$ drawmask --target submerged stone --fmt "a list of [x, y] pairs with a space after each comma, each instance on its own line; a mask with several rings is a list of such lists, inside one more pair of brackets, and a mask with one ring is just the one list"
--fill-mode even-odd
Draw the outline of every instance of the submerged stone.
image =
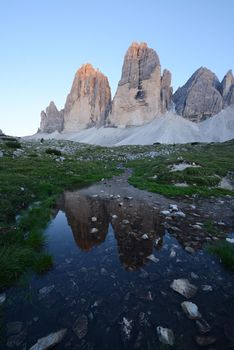
[[207, 346], [215, 343], [216, 341], [216, 339], [212, 336], [196, 336], [196, 338], [195, 338], [198, 345], [201, 346]]
[[0, 296], [0, 305], [4, 303], [6, 299], [6, 294], [5, 293], [1, 293]]
[[198, 328], [199, 332], [203, 334], [207, 333], [211, 330], [211, 326], [203, 319], [198, 319], [200, 320], [196, 320], [196, 325]]
[[167, 328], [164, 328], [160, 326], [157, 327], [157, 332], [160, 343], [161, 341], [164, 345], [165, 344], [173, 346], [174, 344], [174, 334], [172, 330]]
[[87, 319], [86, 315], [82, 314], [83, 315], [79, 316], [74, 325], [73, 329], [78, 338], [81, 339], [85, 337], [88, 331], [88, 317]]
[[176, 279], [171, 283], [170, 287], [175, 291], [182, 295], [188, 299], [194, 296], [196, 293], [198, 289], [195, 285], [191, 284], [187, 279]]
[[196, 304], [193, 303], [188, 301], [184, 301], [186, 302], [182, 302], [181, 305], [183, 310], [187, 316], [188, 318], [193, 319], [197, 319], [201, 318], [201, 315]]
[[44, 350], [49, 349], [53, 347], [60, 342], [64, 337], [67, 331], [66, 329], [63, 329], [57, 332], [53, 333], [52, 333], [45, 337], [39, 339], [36, 344], [31, 347], [30, 350]]

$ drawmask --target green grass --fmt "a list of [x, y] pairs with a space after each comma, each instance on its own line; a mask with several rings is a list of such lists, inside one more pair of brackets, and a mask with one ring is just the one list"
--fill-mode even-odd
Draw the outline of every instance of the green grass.
[[[77, 152], [66, 157], [65, 161], [62, 163], [56, 161], [56, 155], [52, 151], [49, 155], [42, 150], [38, 151], [35, 147], [27, 147], [27, 144], [22, 144], [23, 154], [13, 159], [12, 155], [15, 150], [10, 148], [3, 142], [0, 146], [5, 154], [0, 160], [0, 271], [0, 291], [12, 285], [25, 273], [31, 269], [37, 273], [42, 273], [48, 270], [53, 264], [53, 260], [50, 254], [44, 253], [43, 249], [46, 245], [46, 239], [44, 235], [44, 231], [49, 221], [52, 217], [52, 213], [57, 196], [66, 189], [77, 189], [95, 182], [103, 178], [111, 177], [114, 174], [120, 172], [116, 170], [116, 163], [109, 160], [103, 161], [99, 160], [95, 161], [77, 160]], [[48, 145], [45, 145], [45, 149], [48, 149]], [[84, 154], [88, 156], [89, 152]], [[102, 148], [99, 152], [101, 155]]]
[[220, 241], [218, 242], [208, 246], [207, 249], [209, 252], [214, 254], [220, 258], [222, 263], [225, 267], [229, 269], [234, 270], [234, 247], [232, 244], [225, 241]]
[[[134, 172], [129, 182], [136, 187], [169, 196], [181, 196], [188, 195], [190, 196], [195, 194], [203, 196], [220, 196], [228, 194], [234, 195], [234, 191], [223, 189], [217, 187], [222, 177], [229, 175], [233, 179], [234, 169], [234, 163], [233, 159], [234, 149], [234, 141], [230, 141], [222, 144], [210, 144], [182, 145], [168, 146], [169, 152], [164, 155], [150, 159], [133, 160], [127, 163], [127, 166], [133, 168]], [[173, 164], [178, 164], [184, 162], [191, 164], [194, 163], [200, 167], [187, 168], [182, 171], [170, 171]], [[187, 183], [188, 187], [178, 187], [174, 185], [177, 183]]]

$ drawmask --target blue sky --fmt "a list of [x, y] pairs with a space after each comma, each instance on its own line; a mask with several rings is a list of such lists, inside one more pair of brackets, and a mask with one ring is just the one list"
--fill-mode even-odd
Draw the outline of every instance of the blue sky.
[[1, 105], [0, 120], [0, 128], [6, 133], [16, 135], [26, 135], [34, 133], [38, 128], [40, 121], [40, 113], [53, 99], [59, 109], [63, 108], [66, 97], [71, 87], [75, 72], [83, 63], [90, 62], [108, 76], [112, 91], [114, 95], [121, 72], [124, 54], [132, 41], [146, 41], [148, 45], [156, 50], [160, 58], [162, 69], [168, 68], [172, 73], [174, 91], [178, 86], [183, 85], [195, 70], [201, 66], [205, 66], [215, 72], [220, 80], [229, 69], [234, 69], [234, 0], [123, 0], [113, 1], [99, 0], [95, 1], [61, 0], [1, 0], [0, 9], [0, 101]]

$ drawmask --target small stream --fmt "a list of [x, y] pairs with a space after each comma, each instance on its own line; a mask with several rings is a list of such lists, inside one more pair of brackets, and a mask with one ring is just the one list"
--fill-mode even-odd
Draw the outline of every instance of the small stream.
[[19, 287], [10, 289], [7, 294], [7, 301], [4, 307], [7, 327], [3, 336], [3, 343], [1, 349], [29, 349], [38, 339], [61, 329], [67, 329], [66, 335], [55, 349], [162, 349], [156, 330], [157, 326], [165, 327], [173, 330], [175, 336], [174, 349], [201, 349], [194, 339], [202, 333], [194, 320], [188, 319], [180, 304], [187, 299], [173, 290], [170, 286], [174, 279], [185, 278], [198, 287], [198, 291], [190, 300], [198, 306], [203, 319], [209, 324], [210, 330], [205, 336], [214, 337], [215, 343], [209, 349], [229, 349], [234, 343], [234, 275], [223, 269], [217, 258], [197, 248], [192, 255], [184, 249], [183, 237], [178, 241], [162, 224], [162, 218], [148, 201], [133, 198], [127, 195], [103, 197], [88, 191], [65, 192], [59, 201], [55, 216], [48, 226], [46, 233], [48, 240], [47, 249], [54, 257], [54, 268], [43, 276], [33, 276], [26, 288]]

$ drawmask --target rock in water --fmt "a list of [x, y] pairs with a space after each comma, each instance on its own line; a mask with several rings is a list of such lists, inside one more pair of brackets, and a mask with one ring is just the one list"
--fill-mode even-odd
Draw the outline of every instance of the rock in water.
[[60, 342], [64, 337], [67, 331], [66, 329], [63, 329], [57, 332], [53, 333], [52, 333], [45, 337], [39, 339], [36, 344], [31, 347], [30, 350], [44, 350], [49, 349], [53, 347]]
[[194, 73], [184, 86], [178, 89], [173, 96], [173, 101], [175, 104], [175, 108], [176, 112], [186, 118], [196, 122], [199, 122], [220, 112], [222, 108], [223, 104], [223, 98], [220, 91], [220, 83], [218, 79], [215, 74], [206, 68], [201, 67]]
[[170, 72], [164, 70], [164, 74], [162, 78], [162, 95], [161, 92], [161, 68], [159, 58], [156, 52], [152, 49], [148, 47], [146, 43], [132, 43], [125, 56], [122, 71], [122, 75], [118, 85], [117, 91], [114, 97], [112, 105], [112, 111], [109, 117], [109, 124], [112, 125], [121, 127], [141, 125], [150, 121], [162, 112], [161, 102], [163, 105], [163, 112], [170, 104], [170, 99], [171, 89], [170, 85], [171, 81]]
[[201, 315], [196, 304], [193, 303], [188, 301], [184, 301], [186, 302], [182, 302], [181, 305], [183, 310], [188, 317], [188, 318], [193, 319], [197, 319], [201, 318]]
[[3, 293], [1, 294], [0, 295], [0, 305], [4, 303], [6, 299], [6, 295], [7, 294]]
[[51, 133], [55, 131], [57, 131], [61, 132], [63, 129], [63, 110], [59, 111], [53, 101], [51, 101], [49, 105], [46, 109], [46, 111], [42, 111], [41, 114], [40, 132], [47, 133]]
[[86, 335], [88, 331], [88, 317], [87, 319], [86, 315], [82, 314], [82, 315], [78, 317], [73, 328], [74, 332], [75, 332], [79, 339], [81, 339], [86, 336]]
[[187, 279], [175, 279], [170, 286], [172, 289], [182, 295], [188, 299], [192, 297], [196, 294], [198, 288], [194, 285], [190, 283]]
[[198, 345], [201, 346], [207, 346], [215, 343], [216, 341], [216, 339], [212, 336], [198, 336], [195, 338]]
[[172, 330], [167, 328], [164, 328], [160, 326], [157, 327], [157, 332], [159, 339], [159, 341], [165, 344], [173, 346], [174, 342], [174, 334]]
[[67, 98], [64, 111], [64, 132], [75, 132], [84, 129], [88, 127], [104, 125], [105, 122], [111, 107], [111, 93], [109, 83], [107, 77], [102, 74], [99, 70], [95, 70], [91, 64], [84, 64], [77, 72], [75, 76], [71, 90]]

